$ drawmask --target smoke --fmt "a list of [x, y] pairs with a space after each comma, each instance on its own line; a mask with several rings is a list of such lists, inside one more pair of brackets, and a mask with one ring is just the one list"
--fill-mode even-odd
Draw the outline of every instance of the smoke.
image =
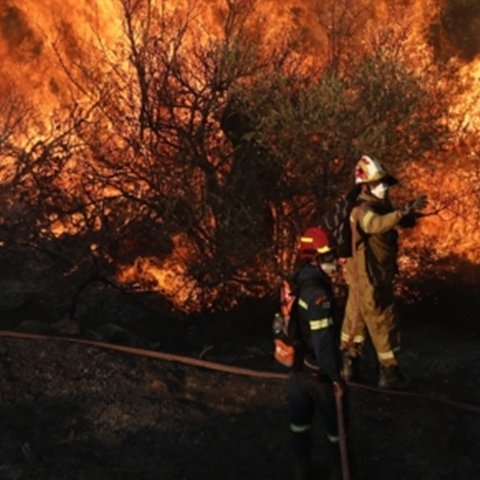
[[463, 59], [469, 61], [476, 57], [480, 52], [480, 3], [476, 0], [445, 0], [440, 19], [442, 29], [451, 46], [453, 47], [454, 53]]
[[18, 7], [7, 5], [0, 18], [0, 30], [2, 39], [6, 44], [11, 55], [16, 61], [23, 62], [33, 61], [41, 55], [44, 44], [43, 40], [35, 33], [28, 23], [26, 15]]

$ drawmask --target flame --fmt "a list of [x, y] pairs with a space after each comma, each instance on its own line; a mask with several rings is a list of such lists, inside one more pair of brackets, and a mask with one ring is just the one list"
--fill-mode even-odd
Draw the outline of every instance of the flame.
[[0, 92], [12, 91], [26, 99], [47, 117], [55, 107], [71, 100], [71, 89], [66, 73], [59, 63], [59, 53], [79, 62], [95, 61], [90, 55], [93, 44], [97, 44], [100, 37], [105, 44], [115, 45], [120, 40], [122, 31], [121, 18], [117, 2], [112, 0], [93, 1], [55, 0], [6, 0], [0, 7], [0, 57], [2, 61], [0, 81]]
[[[39, 118], [47, 123], [56, 108], [78, 99], [78, 91], [74, 94], [64, 59], [80, 64], [96, 65], [101, 55], [113, 55], [125, 47], [124, 24], [120, 2], [116, 0], [5, 0], [0, 7], [0, 93], [19, 96], [38, 111]], [[392, 1], [346, 0], [331, 3], [320, 0], [259, 0], [252, 3], [253, 12], [245, 27], [250, 36], [261, 36], [266, 53], [284, 39], [296, 38], [297, 55], [305, 60], [305, 65], [324, 65], [331, 56], [328, 39], [331, 28], [325, 8], [343, 8], [355, 21], [355, 34], [344, 42], [343, 48], [368, 48], [364, 44], [365, 32], [374, 32], [389, 19], [392, 28], [404, 29], [406, 21], [411, 27], [407, 33], [408, 46], [416, 53], [417, 68], [421, 69], [432, 60], [425, 45], [425, 32], [434, 17], [439, 16], [440, 0], [411, 0], [403, 3], [403, 15], [392, 16]], [[479, 153], [474, 146], [467, 146], [461, 151], [452, 150], [442, 159], [429, 159], [404, 174], [410, 191], [430, 194], [431, 208], [439, 212], [422, 220], [419, 227], [405, 238], [405, 246], [411, 250], [417, 245], [430, 246], [437, 256], [455, 255], [480, 264], [478, 214]], [[184, 241], [177, 238], [172, 254], [164, 260], [148, 257], [138, 258], [133, 264], [118, 266], [118, 280], [132, 285], [140, 280], [151, 288], [160, 291], [176, 305], [180, 307], [205, 295], [188, 275], [189, 256], [183, 247]], [[154, 3], [171, 15], [190, 16], [194, 22], [187, 41], [193, 45], [197, 42], [206, 42], [222, 36], [226, 15], [225, 0], [166, 0]], [[480, 58], [461, 66], [459, 77], [464, 81], [464, 92], [458, 98], [452, 117], [461, 112], [470, 112], [463, 119], [463, 128], [473, 132], [479, 129], [480, 102], [476, 94], [480, 77]], [[79, 231], [82, 219], [74, 216], [66, 218], [51, 218], [51, 228], [54, 235], [73, 234]], [[62, 179], [66, 188], [80, 188], [82, 171], [80, 165], [71, 165], [71, 175]], [[3, 158], [0, 173], [5, 180], [12, 173], [13, 159]], [[404, 267], [411, 265], [405, 257], [400, 260]], [[114, 190], [102, 192], [105, 196], [117, 194]], [[213, 292], [207, 303], [214, 300]]]
[[479, 131], [480, 127], [480, 91], [479, 87], [480, 81], [480, 59], [475, 59], [470, 63], [462, 66], [460, 70], [460, 76], [465, 86], [465, 92], [459, 98], [457, 102], [458, 109], [466, 113], [463, 119], [462, 126], [464, 128], [474, 132]]
[[183, 235], [175, 235], [173, 239], [174, 246], [173, 253], [166, 259], [160, 262], [158, 258], [139, 257], [130, 265], [119, 265], [117, 277], [120, 282], [131, 286], [137, 290], [158, 291], [178, 309], [190, 313], [205, 306], [206, 297], [197, 284], [189, 275], [189, 263], [192, 259], [188, 244], [188, 239]]
[[426, 212], [431, 214], [419, 220], [419, 226], [410, 233], [405, 241], [405, 246], [412, 251], [417, 246], [423, 246], [438, 258], [454, 256], [474, 264], [480, 264], [480, 258], [478, 248], [480, 241], [480, 217], [478, 213], [480, 209], [479, 184], [480, 180], [479, 159], [478, 153], [471, 151], [466, 153], [450, 152], [442, 159], [437, 158], [412, 167], [412, 174], [415, 178], [410, 180], [410, 187], [417, 192], [427, 192], [430, 204]]
[[[26, 98], [46, 116], [56, 107], [71, 100], [72, 94], [67, 72], [61, 67], [61, 56], [65, 57], [76, 63], [95, 65], [99, 57], [99, 49], [104, 54], [122, 47], [125, 43], [121, 4], [118, 0], [5, 0], [0, 7], [0, 56], [2, 60], [0, 82], [0, 91], [12, 90]], [[265, 43], [271, 46], [286, 38], [296, 36], [298, 53], [303, 56], [310, 56], [315, 63], [320, 64], [328, 57], [327, 41], [329, 24], [321, 24], [318, 19], [327, 12], [329, 2], [318, 0], [288, 0], [281, 2], [274, 0], [260, 0], [252, 3], [252, 11], [250, 23], [247, 29], [251, 35], [262, 35]], [[171, 14], [190, 16], [195, 19], [190, 38], [191, 43], [221, 37], [226, 14], [226, 2], [222, 0], [170, 0], [153, 3]], [[363, 29], [374, 29], [388, 15], [390, 1], [386, 0], [375, 2], [343, 0], [337, 8], [352, 9], [351, 15], [358, 15], [357, 25], [359, 38]], [[428, 2], [417, 0], [409, 6], [409, 17], [423, 28], [427, 12], [431, 12], [432, 0]], [[352, 43], [359, 45], [353, 37]]]
[[136, 285], [140, 279], [149, 286], [151, 290], [160, 292], [168, 299], [179, 308], [195, 299], [199, 292], [198, 288], [193, 280], [188, 278], [188, 270], [185, 265], [175, 260], [174, 257], [167, 260], [160, 265], [157, 258], [140, 257], [135, 260], [134, 264], [130, 266], [119, 268], [118, 279], [121, 283]]

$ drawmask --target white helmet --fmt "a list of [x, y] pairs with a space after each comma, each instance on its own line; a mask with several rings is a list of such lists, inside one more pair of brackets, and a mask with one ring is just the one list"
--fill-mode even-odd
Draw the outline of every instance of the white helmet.
[[398, 183], [398, 180], [393, 177], [386, 172], [378, 161], [364, 154], [357, 163], [355, 170], [355, 183], [360, 184], [367, 183], [384, 179], [388, 183], [391, 185]]

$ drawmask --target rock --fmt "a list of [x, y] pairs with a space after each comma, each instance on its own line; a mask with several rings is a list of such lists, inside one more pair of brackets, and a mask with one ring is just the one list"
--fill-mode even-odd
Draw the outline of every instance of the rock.
[[44, 334], [51, 333], [51, 324], [47, 322], [31, 319], [20, 322], [22, 323], [17, 326], [16, 330], [20, 332], [31, 333]]
[[52, 324], [51, 327], [52, 330], [59, 335], [68, 336], [75, 336], [80, 334], [80, 328], [77, 322], [71, 319], [66, 318]]
[[138, 346], [142, 346], [143, 342], [133, 333], [127, 329], [116, 324], [111, 323], [107, 323], [102, 325], [97, 326], [94, 330], [96, 339], [100, 339], [104, 341], [109, 342], [127, 345]]

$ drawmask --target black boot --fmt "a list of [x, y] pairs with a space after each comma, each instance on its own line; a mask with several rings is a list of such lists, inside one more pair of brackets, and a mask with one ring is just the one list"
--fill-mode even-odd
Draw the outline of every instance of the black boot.
[[332, 470], [329, 477], [328, 476], [328, 480], [343, 480], [343, 475], [341, 470], [342, 469], [337, 467], [337, 468], [332, 469]]
[[313, 472], [313, 464], [311, 459], [303, 458], [301, 459], [299, 458], [295, 460], [293, 467], [293, 480], [311, 480]]
[[378, 386], [379, 388], [390, 389], [400, 389], [405, 388], [407, 383], [405, 378], [401, 372], [399, 366], [388, 366], [380, 365], [380, 368]]
[[355, 382], [361, 380], [360, 367], [360, 359], [357, 357], [350, 357], [347, 353], [343, 353], [342, 358], [342, 369], [341, 373], [344, 381], [349, 382]]
[[342, 463], [341, 459], [340, 446], [338, 442], [334, 444], [330, 444], [331, 450], [332, 462], [332, 466], [328, 480], [343, 480], [342, 469]]

